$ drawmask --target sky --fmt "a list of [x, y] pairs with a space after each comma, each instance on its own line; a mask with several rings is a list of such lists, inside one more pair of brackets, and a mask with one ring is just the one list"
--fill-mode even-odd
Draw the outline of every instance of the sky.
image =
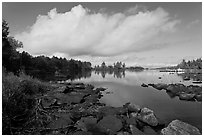
[[20, 51], [26, 51], [35, 56], [39, 55], [54, 56], [78, 59], [84, 61], [90, 61], [94, 67], [94, 65], [99, 65], [104, 61], [109, 65], [110, 65], [117, 61], [125, 62], [127, 66], [159, 67], [175, 65], [181, 62], [182, 59], [190, 60], [202, 57], [202, 2], [179, 2], [165, 2], [161, 3], [155, 2], [121, 2], [88, 2], [82, 3], [66, 2], [57, 2], [53, 3], [45, 2], [28, 3], [3, 2], [2, 7], [2, 17], [9, 23], [10, 31], [10, 35], [23, 42], [23, 47]]

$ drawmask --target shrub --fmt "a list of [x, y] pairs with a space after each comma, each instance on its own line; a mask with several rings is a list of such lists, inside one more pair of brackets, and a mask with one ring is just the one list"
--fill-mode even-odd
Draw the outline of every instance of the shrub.
[[18, 76], [17, 76], [12, 73], [6, 73], [4, 69], [3, 68], [2, 79], [2, 126], [3, 134], [16, 134], [16, 132], [24, 126], [26, 126], [24, 124], [28, 122], [35, 114], [35, 110], [34, 110], [37, 104], [37, 99], [38, 95], [45, 93], [48, 87], [48, 85], [38, 80], [26, 75], [22, 73]]

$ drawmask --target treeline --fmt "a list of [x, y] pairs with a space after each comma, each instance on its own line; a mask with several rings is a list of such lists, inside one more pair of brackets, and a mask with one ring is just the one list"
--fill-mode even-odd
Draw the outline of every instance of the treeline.
[[199, 59], [186, 61], [184, 58], [181, 63], [177, 65], [177, 68], [186, 69], [202, 69], [202, 60], [200, 57]]
[[100, 66], [98, 65], [93, 68], [98, 71], [113, 70], [125, 70], [126, 66], [125, 67], [125, 63], [119, 62], [114, 63], [113, 65], [109, 65], [107, 66], [105, 62], [102, 62], [102, 64]]
[[24, 51], [20, 53], [15, 49], [20, 48], [24, 47], [23, 46], [22, 42], [20, 42], [12, 37], [9, 36], [9, 28], [8, 24], [4, 19], [2, 22], [2, 63], [3, 67], [5, 67], [7, 71], [14, 72], [12, 73], [17, 74], [22, 71], [23, 71], [28, 74], [36, 74], [32, 72], [50, 73], [48, 74], [53, 75], [57, 72], [69, 75], [68, 78], [72, 78], [73, 76], [83, 72], [87, 70], [91, 70], [91, 63], [89, 62], [83, 62], [79, 60], [75, 60], [71, 59], [72, 60], [67, 60], [66, 58], [62, 58], [54, 57], [50, 58], [45, 56], [40, 56], [34, 57], [32, 56], [28, 53]]

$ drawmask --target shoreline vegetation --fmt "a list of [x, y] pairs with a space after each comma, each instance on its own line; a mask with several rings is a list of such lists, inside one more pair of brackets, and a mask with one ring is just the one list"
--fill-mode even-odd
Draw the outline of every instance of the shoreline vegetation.
[[[168, 125], [157, 118], [155, 113], [149, 108], [142, 108], [135, 104], [127, 103], [120, 107], [115, 107], [107, 106], [99, 101], [106, 89], [104, 88], [96, 88], [90, 84], [86, 85], [82, 83], [66, 83], [62, 84], [45, 82], [36, 78], [37, 74], [32, 72], [49, 73], [51, 76], [55, 76], [73, 80], [88, 71], [87, 77], [92, 69], [90, 62], [84, 62], [73, 60], [69, 60], [55, 57], [51, 58], [43, 56], [33, 57], [26, 52], [20, 53], [16, 50], [24, 45], [20, 42], [9, 36], [9, 29], [8, 24], [4, 19], [2, 22], [2, 102], [2, 134], [7, 135], [15, 134], [16, 135], [25, 134], [29, 135], [34, 134], [72, 134], [76, 135], [103, 134], [116, 134], [121, 135], [136, 134], [201, 134], [197, 128], [184, 122], [175, 119]], [[126, 68], [124, 63], [117, 62], [113, 68], [109, 68], [108, 71], [121, 72], [126, 69], [129, 70], [142, 70], [145, 68], [139, 67]], [[196, 93], [192, 98], [200, 95], [200, 102], [202, 99], [201, 92]], [[105, 63], [102, 63], [104, 68], [95, 68], [96, 70], [103, 71], [105, 67]], [[198, 62], [202, 64], [201, 59], [195, 62]], [[183, 67], [187, 64], [183, 63]], [[201, 69], [199, 67], [195, 69]]]

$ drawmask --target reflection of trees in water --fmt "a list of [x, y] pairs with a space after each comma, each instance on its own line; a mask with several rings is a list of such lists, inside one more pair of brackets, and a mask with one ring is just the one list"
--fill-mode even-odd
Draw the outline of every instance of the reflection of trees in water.
[[69, 80], [74, 80], [83, 78], [87, 78], [91, 77], [91, 70], [76, 71], [74, 70], [72, 71], [66, 72], [62, 72], [58, 75], [60, 76], [56, 76], [51, 73], [47, 73], [43, 71], [30, 71], [26, 73], [30, 75], [34, 77], [35, 77], [44, 81], [54, 81]]
[[97, 75], [101, 74], [101, 75], [104, 79], [106, 75], [113, 75], [114, 78], [124, 78], [125, 76], [125, 70], [95, 70], [95, 74], [97, 74]]

